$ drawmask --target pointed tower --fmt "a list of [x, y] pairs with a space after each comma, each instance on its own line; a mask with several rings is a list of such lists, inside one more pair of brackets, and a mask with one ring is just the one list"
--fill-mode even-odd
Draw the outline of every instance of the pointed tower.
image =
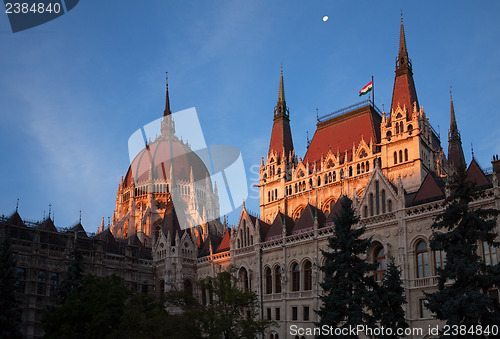
[[396, 68], [395, 72], [396, 74], [394, 84], [391, 108], [391, 112], [395, 111], [399, 104], [401, 108], [405, 107], [408, 120], [412, 115], [414, 103], [418, 109], [419, 105], [413, 78], [412, 67], [411, 61], [408, 55], [402, 15], [401, 13], [400, 39], [399, 52], [396, 61]]
[[169, 135], [173, 136], [175, 132], [175, 124], [172, 118], [172, 113], [170, 107], [169, 93], [168, 82], [168, 72], [166, 72], [166, 100], [165, 104], [164, 117], [161, 126], [161, 132], [164, 136]]
[[284, 151], [287, 158], [293, 150], [293, 144], [290, 126], [289, 111], [286, 105], [284, 87], [283, 74], [283, 70], [281, 67], [281, 73], [279, 91], [278, 101], [274, 111], [274, 120], [269, 150], [269, 155], [276, 154], [280, 157]]
[[450, 129], [448, 135], [449, 139], [448, 152], [448, 160], [451, 170], [454, 172], [461, 168], [465, 169], [466, 165], [465, 159], [462, 147], [461, 140], [460, 132], [459, 132], [456, 120], [451, 90], [450, 91], [451, 113]]

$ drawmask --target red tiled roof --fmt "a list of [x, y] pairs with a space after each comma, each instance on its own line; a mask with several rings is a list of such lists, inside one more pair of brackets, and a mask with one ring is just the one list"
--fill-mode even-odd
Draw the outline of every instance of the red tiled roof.
[[406, 108], [408, 113], [408, 118], [412, 117], [413, 107], [413, 103], [416, 102], [417, 108], [419, 107], [418, 100], [414, 83], [413, 77], [410, 70], [406, 72], [395, 77], [393, 92], [392, 102], [391, 107], [391, 113], [394, 109], [394, 112], [399, 105], [402, 109], [406, 104]]
[[416, 194], [413, 200], [412, 204], [415, 205], [437, 200], [442, 199], [445, 197], [444, 187], [445, 185], [443, 181], [433, 173], [429, 172], [426, 176], [424, 180]]
[[363, 138], [368, 143], [372, 140], [377, 143], [380, 142], [380, 129], [381, 119], [380, 115], [369, 106], [366, 106], [356, 110], [333, 118], [318, 124], [317, 129], [311, 141], [310, 145], [304, 158], [304, 162], [314, 163], [316, 162], [318, 166], [322, 156], [326, 156], [330, 148], [332, 153], [336, 154], [337, 150], [341, 153], [347, 152], [352, 153], [353, 144], [358, 146]]
[[269, 153], [276, 152], [280, 158], [281, 157], [283, 150], [285, 150], [285, 154], [287, 157], [292, 150], [293, 152], [293, 144], [290, 126], [288, 119], [282, 117], [276, 119], [273, 124], [271, 138], [270, 142]]
[[272, 223], [268, 232], [267, 232], [265, 240], [267, 241], [269, 240], [278, 239], [282, 237], [283, 220], [285, 222], [286, 232], [287, 235], [290, 235], [292, 230], [293, 230], [295, 224], [293, 219], [289, 217], [284, 215], [283, 213], [279, 212], [276, 216], [273, 223]]
[[477, 187], [478, 188], [483, 188], [490, 185], [490, 183], [482, 170], [479, 165], [474, 158], [473, 158], [468, 168], [466, 173], [467, 173], [468, 180], [469, 180], [474, 183]]
[[318, 226], [323, 225], [326, 219], [322, 211], [315, 207], [309, 204], [304, 209], [301, 214], [297, 220], [293, 229], [292, 234], [296, 234], [308, 231], [314, 229], [314, 219], [316, 215], [318, 219]]
[[216, 253], [227, 251], [230, 249], [230, 239], [231, 229], [229, 228], [227, 228], [222, 239], [220, 244], [217, 249]]

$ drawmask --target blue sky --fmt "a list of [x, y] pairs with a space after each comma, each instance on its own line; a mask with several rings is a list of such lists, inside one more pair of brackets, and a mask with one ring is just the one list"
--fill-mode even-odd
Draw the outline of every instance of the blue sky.
[[[400, 9], [403, 8], [408, 49], [412, 61], [418, 97], [435, 129], [441, 132], [443, 149], [447, 150], [447, 133], [449, 125], [449, 86], [453, 85], [454, 103], [467, 161], [471, 159], [470, 144], [474, 144], [475, 157], [483, 168], [490, 167], [491, 155], [500, 153], [499, 114], [497, 110], [500, 61], [500, 1], [422, 1], [418, 2], [328, 1], [82, 1], [64, 16], [36, 28], [12, 34], [5, 14], [0, 14], [1, 69], [0, 86], [0, 154], [2, 158], [0, 169], [0, 215], [13, 213], [18, 196], [22, 218], [40, 220], [52, 203], [57, 227], [67, 227], [78, 221], [80, 209], [84, 227], [92, 232], [98, 228], [102, 216], [111, 216], [115, 205], [117, 185], [129, 166], [127, 140], [135, 130], [162, 115], [164, 108], [165, 71], [169, 71], [171, 107], [174, 112], [195, 106], [208, 144], [229, 144], [241, 148], [251, 185], [256, 181], [251, 169], [267, 153], [278, 90], [281, 60], [284, 66], [286, 99], [290, 110], [295, 150], [300, 157], [305, 154], [306, 130], [311, 137], [315, 129], [316, 107], [322, 115], [359, 101], [358, 91], [375, 76], [375, 104], [390, 106], [399, 38]], [[258, 199], [248, 199], [247, 207], [258, 213]], [[237, 216], [232, 215], [229, 222], [237, 223]]]

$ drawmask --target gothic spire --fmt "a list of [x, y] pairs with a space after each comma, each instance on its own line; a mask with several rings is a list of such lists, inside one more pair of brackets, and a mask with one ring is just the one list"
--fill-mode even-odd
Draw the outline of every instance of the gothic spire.
[[457, 124], [455, 115], [454, 106], [451, 89], [450, 87], [450, 95], [451, 109], [450, 114], [451, 112], [450, 123], [449, 138], [449, 142], [454, 141], [461, 141], [460, 132], [459, 132]]
[[414, 104], [418, 110], [419, 105], [413, 78], [411, 58], [409, 58], [407, 49], [403, 18], [402, 13], [401, 15], [399, 51], [396, 60], [396, 69], [395, 71], [396, 75], [394, 85], [392, 102], [391, 107], [391, 112], [399, 106], [402, 108], [406, 107], [407, 118], [412, 116]]
[[448, 134], [449, 138], [448, 153], [448, 161], [450, 166], [453, 171], [457, 171], [461, 168], [465, 168], [466, 164], [463, 150], [461, 142], [460, 132], [459, 132], [456, 120], [452, 95], [450, 87], [450, 122], [450, 129]]
[[273, 126], [269, 150], [269, 154], [274, 153], [279, 157], [285, 152], [285, 157], [288, 157], [293, 150], [293, 143], [289, 121], [289, 111], [286, 105], [284, 86], [283, 68], [281, 65], [281, 71], [278, 100], [274, 112]]
[[169, 98], [168, 81], [168, 72], [166, 72], [166, 101], [165, 105], [164, 116], [171, 115], [170, 105]]

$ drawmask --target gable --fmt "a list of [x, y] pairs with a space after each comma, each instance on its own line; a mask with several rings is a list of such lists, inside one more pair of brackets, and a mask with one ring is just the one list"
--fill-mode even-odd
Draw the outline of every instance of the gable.
[[393, 211], [394, 210], [397, 197], [397, 189], [383, 174], [378, 166], [374, 168], [359, 204], [358, 214], [364, 217], [377, 215]]
[[412, 205], [416, 205], [438, 200], [445, 198], [444, 186], [444, 182], [434, 174], [430, 171], [426, 176], [424, 180], [416, 194], [412, 202]]

